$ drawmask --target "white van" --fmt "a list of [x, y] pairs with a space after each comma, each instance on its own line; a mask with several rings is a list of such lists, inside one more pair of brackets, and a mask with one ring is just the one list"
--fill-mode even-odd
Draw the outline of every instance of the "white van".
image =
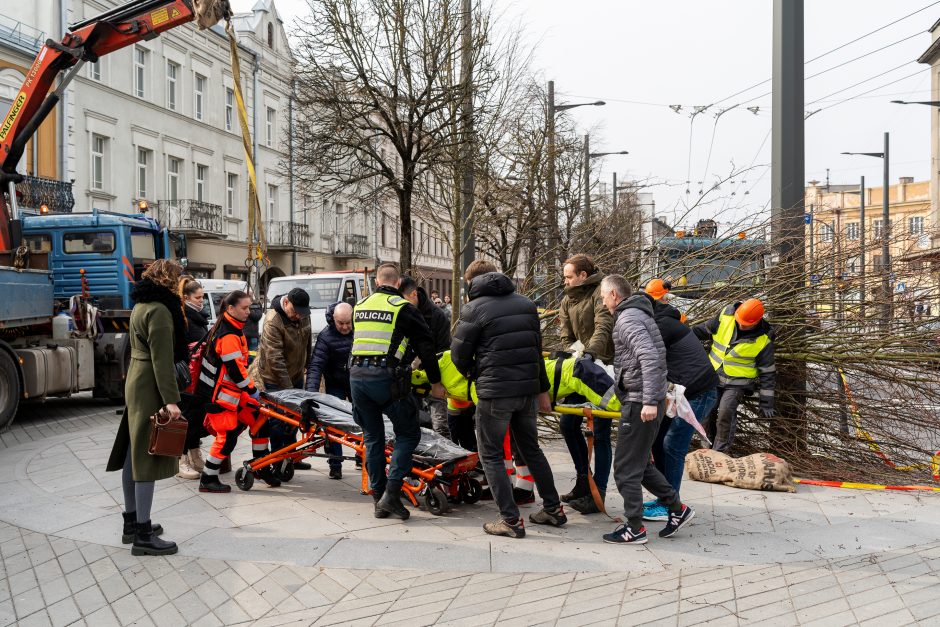
[[209, 323], [210, 327], [214, 324], [217, 318], [221, 300], [230, 292], [237, 290], [249, 292], [248, 284], [244, 281], [238, 280], [198, 279], [199, 283], [203, 288], [205, 297], [203, 312], [209, 316]]
[[271, 302], [276, 298], [286, 295], [293, 288], [303, 288], [310, 295], [311, 321], [312, 337], [314, 341], [319, 333], [326, 326], [325, 313], [329, 305], [341, 301], [346, 301], [353, 305], [367, 294], [366, 277], [363, 272], [323, 272], [309, 274], [288, 276], [272, 279], [268, 285], [266, 297], [266, 307], [270, 307]]

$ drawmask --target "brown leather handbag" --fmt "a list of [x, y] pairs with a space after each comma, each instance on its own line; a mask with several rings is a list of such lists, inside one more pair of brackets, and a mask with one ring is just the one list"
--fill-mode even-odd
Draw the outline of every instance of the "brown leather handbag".
[[175, 419], [171, 417], [168, 410], [164, 407], [150, 417], [150, 440], [148, 452], [152, 455], [179, 457], [183, 454], [188, 426], [188, 422], [182, 415]]

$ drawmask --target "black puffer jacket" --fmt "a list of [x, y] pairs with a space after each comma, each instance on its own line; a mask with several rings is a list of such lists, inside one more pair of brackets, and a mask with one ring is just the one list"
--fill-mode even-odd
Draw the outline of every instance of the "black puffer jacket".
[[308, 362], [307, 369], [305, 387], [307, 391], [318, 392], [320, 388], [321, 378], [325, 380], [327, 390], [346, 390], [349, 386], [349, 378], [348, 361], [352, 346], [353, 338], [352, 332], [345, 335], [337, 330], [334, 318], [335, 307], [340, 303], [333, 303], [327, 309], [325, 315], [327, 326], [318, 334], [314, 349]]
[[470, 302], [461, 309], [451, 348], [451, 356], [455, 366], [463, 375], [475, 382], [478, 397], [486, 399], [534, 395], [550, 390], [542, 353], [541, 329], [535, 304], [527, 298], [515, 293], [515, 287], [508, 277], [500, 273], [488, 273], [472, 280], [469, 289]]
[[657, 301], [644, 294], [652, 302], [655, 322], [660, 331], [666, 349], [667, 369], [667, 381], [686, 387], [685, 398], [691, 398], [716, 387], [718, 383], [718, 377], [708, 358], [703, 346], [689, 327], [681, 322], [681, 313], [673, 306]]
[[208, 335], [209, 321], [209, 317], [203, 310], [194, 308], [187, 304], [184, 304], [183, 308], [187, 321], [187, 342], [191, 344], [195, 342], [200, 342]]
[[449, 350], [451, 342], [450, 323], [450, 319], [444, 310], [436, 305], [431, 301], [423, 287], [418, 287], [418, 309], [423, 316], [431, 331], [433, 341], [436, 353], [440, 353]]

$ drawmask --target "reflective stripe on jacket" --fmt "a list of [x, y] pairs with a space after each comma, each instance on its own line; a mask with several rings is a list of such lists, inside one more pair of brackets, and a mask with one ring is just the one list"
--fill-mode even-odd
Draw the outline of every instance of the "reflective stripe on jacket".
[[399, 361], [403, 358], [407, 349], [408, 340], [403, 336], [397, 345], [393, 347], [392, 343], [399, 312], [409, 302], [401, 297], [381, 292], [376, 292], [358, 303], [354, 308], [353, 316], [354, 326], [354, 334], [351, 354], [355, 356], [380, 356], [393, 357]]
[[738, 379], [753, 380], [757, 378], [759, 373], [756, 361], [757, 357], [771, 341], [766, 333], [760, 335], [753, 338], [740, 339], [731, 347], [732, 340], [735, 333], [734, 307], [728, 307], [720, 314], [718, 330], [714, 333], [709, 358], [714, 368], [726, 377], [732, 380]]

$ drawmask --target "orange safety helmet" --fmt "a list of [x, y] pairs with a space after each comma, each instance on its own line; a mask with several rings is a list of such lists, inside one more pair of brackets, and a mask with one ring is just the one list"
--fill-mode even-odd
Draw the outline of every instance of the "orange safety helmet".
[[671, 284], [661, 279], [652, 279], [647, 284], [644, 291], [655, 300], [660, 300], [671, 290]]
[[745, 301], [737, 308], [734, 315], [737, 323], [743, 325], [749, 326], [757, 324], [763, 317], [765, 312], [763, 302], [757, 298], [752, 298]]

